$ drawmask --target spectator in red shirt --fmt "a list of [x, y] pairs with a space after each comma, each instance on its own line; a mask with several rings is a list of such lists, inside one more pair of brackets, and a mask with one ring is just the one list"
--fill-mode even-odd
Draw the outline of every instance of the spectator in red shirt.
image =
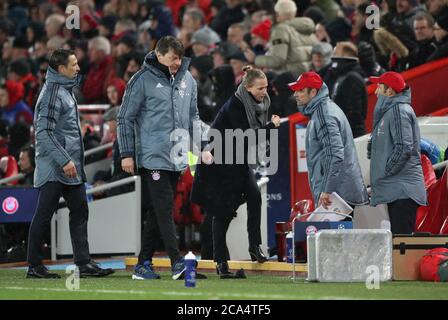
[[8, 79], [14, 81], [19, 82], [23, 85], [24, 89], [24, 100], [28, 106], [32, 106], [34, 102], [35, 96], [37, 95], [38, 85], [39, 87], [38, 80], [31, 72], [29, 63], [24, 59], [19, 59], [12, 62], [9, 67]]
[[33, 114], [31, 110], [27, 104], [23, 100], [24, 92], [24, 88], [22, 84], [11, 80], [7, 80], [5, 84], [0, 87], [0, 100], [1, 118], [6, 120], [11, 125], [19, 122], [23, 122], [31, 125], [33, 121]]

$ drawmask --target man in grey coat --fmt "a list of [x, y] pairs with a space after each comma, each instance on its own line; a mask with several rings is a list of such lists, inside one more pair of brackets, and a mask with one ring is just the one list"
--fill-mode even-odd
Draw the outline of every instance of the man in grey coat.
[[411, 234], [414, 230], [417, 208], [426, 204], [427, 199], [420, 156], [420, 133], [417, 119], [411, 105], [411, 91], [400, 74], [395, 72], [387, 72], [379, 77], [370, 77], [370, 82], [379, 84], [376, 90], [378, 98], [374, 112], [374, 126], [368, 148], [368, 158], [371, 158], [370, 167], [370, 176], [372, 192], [371, 197], [371, 205], [387, 204], [391, 226], [392, 234]]
[[152, 256], [158, 248], [159, 240], [161, 239], [170, 258], [173, 279], [180, 279], [185, 271], [185, 263], [179, 253], [174, 222], [172, 216], [172, 211], [176, 185], [182, 171], [186, 169], [188, 162], [187, 153], [189, 148], [177, 148], [177, 146], [188, 145], [194, 130], [200, 137], [201, 129], [197, 106], [197, 91], [196, 82], [188, 70], [190, 59], [184, 57], [184, 48], [179, 40], [170, 36], [160, 38], [154, 50], [147, 54], [142, 67], [131, 79], [128, 83], [118, 117], [118, 140], [123, 170], [131, 174], [136, 173], [136, 167], [142, 179], [143, 208], [147, 213], [147, 222], [143, 231], [141, 250], [132, 279], [144, 280], [161, 278], [152, 268]]
[[344, 113], [329, 97], [329, 90], [318, 74], [314, 72], [305, 72], [294, 82], [289, 84], [290, 89], [295, 91], [294, 95], [299, 107], [299, 111], [310, 118], [306, 133], [306, 154], [310, 185], [316, 206], [321, 205], [325, 208], [331, 205], [330, 193], [335, 192], [351, 206], [362, 205], [368, 203], [368, 196], [363, 180], [350, 125]]
[[257, 56], [255, 60], [255, 65], [260, 68], [268, 68], [278, 73], [289, 71], [297, 75], [311, 69], [311, 54], [312, 46], [319, 43], [314, 33], [315, 26], [312, 19], [305, 17], [296, 17], [297, 9], [296, 3], [291, 0], [283, 0], [276, 3], [274, 9], [276, 15], [275, 18], [276, 23], [272, 26], [272, 30], [270, 36], [270, 47], [267, 54]]
[[35, 160], [36, 164], [34, 182], [34, 186], [40, 190], [36, 212], [33, 218], [29, 232], [28, 251], [28, 267], [27, 278], [60, 278], [58, 274], [48, 272], [47, 268], [42, 264], [42, 240], [44, 231], [50, 227], [51, 218], [58, 207], [60, 197], [63, 196], [70, 211], [70, 220], [69, 224], [74, 256], [74, 262], [78, 266], [81, 277], [88, 276], [100, 277], [113, 273], [113, 269], [101, 269], [90, 257], [87, 236], [88, 209], [85, 186], [86, 177], [84, 171], [84, 150], [80, 128], [77, 104], [72, 91], [73, 87], [78, 84], [78, 73], [80, 69], [76, 57], [72, 51], [62, 49], [58, 49], [51, 55], [46, 76], [46, 81], [39, 95], [36, 105], [34, 122], [36, 146]]

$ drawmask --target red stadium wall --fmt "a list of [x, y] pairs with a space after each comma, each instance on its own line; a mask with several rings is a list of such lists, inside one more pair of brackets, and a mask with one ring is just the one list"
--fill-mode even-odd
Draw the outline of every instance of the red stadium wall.
[[290, 146], [290, 175], [291, 197], [291, 207], [298, 201], [305, 199], [313, 199], [309, 186], [308, 181], [308, 173], [298, 172], [297, 144], [296, 133], [296, 126], [297, 124], [305, 126], [308, 123], [309, 119], [300, 113], [297, 113], [289, 117]]
[[[448, 58], [429, 63], [407, 71], [402, 74], [405, 80], [412, 90], [412, 104], [417, 116], [422, 116], [426, 115], [439, 116], [447, 114], [448, 98]], [[290, 166], [291, 206], [298, 201], [305, 199], [313, 199], [309, 187], [307, 173], [299, 173], [297, 169], [298, 167], [296, 134], [296, 124], [306, 125], [308, 121], [306, 117], [299, 113], [289, 116], [290, 148]], [[372, 129], [373, 111], [377, 99], [374, 93], [375, 85], [368, 86], [368, 114], [366, 120], [366, 127], [369, 133]]]

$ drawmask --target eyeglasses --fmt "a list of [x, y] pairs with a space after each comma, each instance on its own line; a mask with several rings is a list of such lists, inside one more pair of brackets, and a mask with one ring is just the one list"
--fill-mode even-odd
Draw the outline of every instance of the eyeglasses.
[[429, 28], [426, 26], [424, 27], [418, 27], [414, 28], [415, 31], [424, 30]]

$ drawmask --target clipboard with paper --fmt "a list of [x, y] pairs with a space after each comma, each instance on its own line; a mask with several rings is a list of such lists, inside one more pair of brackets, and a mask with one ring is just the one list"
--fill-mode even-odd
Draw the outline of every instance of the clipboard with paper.
[[330, 199], [332, 203], [326, 209], [322, 205], [318, 207], [308, 216], [307, 221], [315, 222], [332, 221], [340, 221], [346, 218], [353, 218], [349, 215], [354, 209], [343, 199], [335, 192], [330, 194]]

